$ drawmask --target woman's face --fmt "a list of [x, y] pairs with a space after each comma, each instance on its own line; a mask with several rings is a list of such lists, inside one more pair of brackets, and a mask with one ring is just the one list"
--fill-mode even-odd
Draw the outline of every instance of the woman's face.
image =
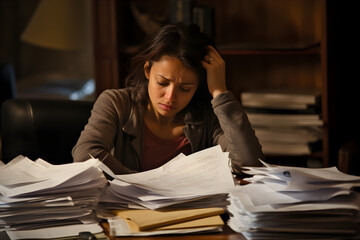
[[199, 79], [197, 74], [192, 70], [186, 68], [180, 60], [174, 57], [164, 55], [160, 60], [153, 63], [149, 70], [149, 62], [146, 62], [144, 66], [146, 78], [149, 80], [148, 89], [151, 104], [156, 114], [159, 114], [166, 117], [173, 117], [188, 105], [197, 89], [199, 84]]

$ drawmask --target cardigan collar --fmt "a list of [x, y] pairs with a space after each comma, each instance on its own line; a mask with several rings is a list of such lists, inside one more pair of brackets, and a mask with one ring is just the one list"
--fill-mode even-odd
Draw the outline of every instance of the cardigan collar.
[[[135, 136], [133, 137], [137, 138], [142, 134], [144, 119], [145, 110], [145, 106], [137, 102], [136, 106], [132, 106], [130, 110], [130, 114], [128, 119], [124, 125], [123, 127], [123, 131], [130, 135]], [[187, 125], [199, 125], [203, 124], [203, 120], [202, 111], [191, 111], [191, 108], [187, 107], [184, 119], [184, 123]]]

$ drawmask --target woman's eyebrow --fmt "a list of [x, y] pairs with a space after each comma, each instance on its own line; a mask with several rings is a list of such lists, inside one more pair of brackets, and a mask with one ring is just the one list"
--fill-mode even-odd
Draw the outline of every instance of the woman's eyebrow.
[[[196, 85], [196, 83], [194, 82], [181, 82], [182, 85]], [[161, 75], [162, 74], [155, 74], [158, 76], [168, 81], [172, 81], [172, 80], [166, 77]]]
[[192, 82], [182, 82], [183, 85], [196, 85], [196, 83]]
[[171, 81], [171, 79], [166, 78], [166, 77], [159, 74], [155, 74], [158, 76], [166, 80]]

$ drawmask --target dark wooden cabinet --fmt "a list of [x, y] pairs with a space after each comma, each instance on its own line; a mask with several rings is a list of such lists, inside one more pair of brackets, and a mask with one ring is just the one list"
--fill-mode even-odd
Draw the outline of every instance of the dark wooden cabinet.
[[[337, 139], [342, 124], [339, 120], [336, 109], [341, 108], [340, 103], [335, 99], [337, 86], [333, 68], [329, 69], [335, 57], [328, 54], [333, 52], [335, 30], [328, 23], [334, 23], [337, 19], [334, 13], [338, 5], [324, 0], [298, 0], [294, 1], [282, 0], [192, 0], [192, 6], [209, 6], [214, 8], [214, 38], [216, 45], [226, 62], [228, 86], [238, 98], [241, 92], [261, 88], [273, 88], [316, 89], [322, 92], [322, 116], [324, 123], [324, 131], [321, 151], [315, 153], [311, 156], [303, 156], [300, 161], [309, 158], [316, 158], [321, 160], [324, 166], [332, 166], [337, 164], [337, 154], [341, 144], [346, 141], [347, 136], [343, 135], [341, 139]], [[127, 62], [146, 35], [134, 17], [131, 8], [133, 3], [142, 14], [147, 14], [157, 19], [159, 23], [165, 24], [170, 18], [170, 0], [147, 1], [143, 0], [93, 0], [95, 63], [96, 83], [97, 95], [107, 88], [118, 88], [123, 86], [123, 81], [127, 71]]]

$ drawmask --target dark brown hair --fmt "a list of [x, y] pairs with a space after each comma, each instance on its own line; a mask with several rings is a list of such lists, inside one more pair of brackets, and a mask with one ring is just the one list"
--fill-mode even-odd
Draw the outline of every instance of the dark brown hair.
[[186, 25], [182, 23], [178, 23], [176, 24], [170, 24], [163, 27], [160, 30], [146, 38], [139, 51], [131, 60], [129, 74], [125, 80], [126, 87], [135, 87], [140, 91], [147, 87], [148, 82], [144, 73], [144, 65], [147, 60], [150, 64], [149, 68], [151, 68], [153, 62], [159, 60], [162, 56], [166, 55], [178, 58], [184, 65], [186, 67], [196, 72], [198, 75], [200, 82], [199, 86], [192, 100], [193, 103], [199, 103], [210, 102], [211, 96], [208, 90], [206, 78], [206, 72], [201, 63], [207, 53], [209, 45], [215, 46], [213, 42], [206, 34], [201, 32], [199, 26], [195, 24]]

